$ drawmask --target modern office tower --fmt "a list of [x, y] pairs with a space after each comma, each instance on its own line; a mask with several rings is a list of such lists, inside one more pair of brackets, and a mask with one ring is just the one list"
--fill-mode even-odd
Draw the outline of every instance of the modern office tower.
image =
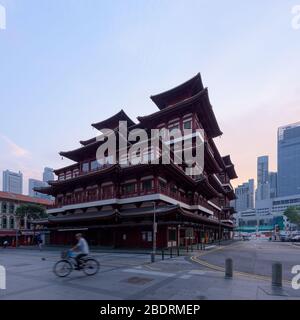
[[52, 181], [54, 180], [54, 176], [53, 169], [48, 167], [46, 167], [44, 168], [43, 177], [43, 182], [49, 183], [48, 182], [48, 181]]
[[282, 127], [278, 128], [278, 197], [300, 194], [300, 122]]
[[270, 194], [269, 175], [269, 161], [268, 156], [261, 156], [257, 158], [257, 181], [256, 200], [259, 201], [264, 200], [270, 198]]
[[35, 191], [34, 188], [39, 188], [47, 186], [47, 183], [44, 182], [39, 180], [33, 179], [29, 179], [29, 186], [28, 188], [29, 192], [29, 196], [36, 198], [39, 198], [46, 199], [45, 195]]
[[17, 194], [22, 194], [23, 190], [23, 174], [20, 172], [18, 173], [7, 170], [3, 172], [3, 191], [5, 192], [9, 192]]
[[235, 209], [238, 213], [239, 212], [247, 210], [255, 208], [254, 207], [254, 179], [251, 179], [247, 181], [249, 182], [243, 183], [244, 184], [238, 186], [235, 190], [235, 194], [237, 198], [238, 199], [233, 200]]
[[272, 198], [272, 199], [276, 197], [277, 197], [277, 172], [270, 172], [269, 175], [270, 194], [270, 198]]

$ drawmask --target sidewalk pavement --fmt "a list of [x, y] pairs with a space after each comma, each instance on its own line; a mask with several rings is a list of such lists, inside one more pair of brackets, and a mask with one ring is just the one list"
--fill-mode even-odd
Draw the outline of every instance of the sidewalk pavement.
[[[235, 240], [226, 240], [219, 242], [217, 241], [212, 243], [204, 244], [201, 250], [201, 244], [195, 244], [192, 246], [184, 247], [180, 247], [179, 254], [180, 252], [180, 256], [190, 256], [194, 252], [213, 249], [219, 246], [226, 246], [238, 242]], [[124, 248], [103, 247], [99, 246], [90, 246], [91, 252], [100, 253], [118, 253], [141, 254], [151, 254], [152, 249], [146, 249]], [[63, 245], [44, 245], [42, 250], [51, 251], [61, 251], [70, 249], [70, 244], [69, 246]], [[16, 248], [9, 247], [5, 249], [39, 250], [38, 246], [34, 245], [32, 246], [20, 246]], [[164, 248], [165, 255], [170, 255], [177, 256], [177, 247], [173, 247], [172, 250], [169, 248]], [[162, 249], [158, 248], [156, 252], [157, 257], [162, 255]]]

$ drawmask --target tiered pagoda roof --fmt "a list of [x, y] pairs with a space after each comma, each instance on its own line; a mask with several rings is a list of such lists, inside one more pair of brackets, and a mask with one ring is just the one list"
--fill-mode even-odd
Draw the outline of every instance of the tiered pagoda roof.
[[128, 115], [125, 113], [123, 109], [121, 109], [121, 111], [109, 118], [103, 121], [96, 123], [92, 124], [93, 127], [100, 131], [104, 129], [109, 129], [114, 130], [117, 128], [118, 128], [120, 120], [121, 121], [127, 121], [127, 126], [129, 127], [134, 125], [135, 123], [134, 121], [130, 119]]
[[74, 150], [63, 152], [63, 151], [59, 153], [62, 157], [65, 157], [76, 162], [84, 161], [86, 159], [90, 159], [94, 157], [95, 157], [96, 151], [100, 145], [104, 143], [104, 141], [98, 141], [95, 137], [95, 141], [92, 142]]
[[212, 106], [210, 102], [207, 88], [204, 89], [200, 75], [200, 73], [188, 81], [172, 89], [157, 95], [151, 96], [151, 98], [161, 110], [147, 116], [140, 117], [136, 118], [142, 123], [152, 122], [171, 113], [177, 112], [185, 113], [188, 111], [192, 111], [197, 113], [200, 120], [208, 137], [213, 138], [222, 135], [222, 133], [217, 122]]
[[[108, 129], [118, 131], [119, 121], [127, 121], [128, 128], [151, 128], [151, 124], [156, 124], [164, 117], [173, 116], [174, 112], [184, 115], [188, 112], [196, 112], [200, 121], [203, 126], [208, 139], [205, 144], [205, 171], [210, 174], [219, 173], [226, 170], [230, 179], [237, 178], [233, 163], [231, 162], [230, 155], [222, 158], [214, 142], [213, 138], [222, 134], [217, 122], [209, 100], [207, 88], [203, 87], [202, 80], [199, 72], [197, 75], [180, 85], [172, 89], [151, 97], [160, 110], [150, 115], [142, 117], [138, 117], [139, 123], [136, 123], [130, 119], [126, 113], [122, 110], [105, 120], [91, 125], [99, 130]], [[80, 142], [82, 146], [74, 150], [63, 152], [59, 152], [61, 156], [68, 158], [78, 163], [95, 157], [96, 151], [104, 141], [99, 141], [96, 137], [91, 139]], [[218, 196], [219, 192], [223, 192], [222, 186], [219, 186], [215, 178], [205, 179], [198, 181], [198, 186], [203, 186], [207, 193], [207, 196]], [[107, 171], [115, 170], [116, 166], [112, 168], [104, 168], [95, 172], [87, 173], [78, 176], [75, 180], [89, 179], [98, 174], [103, 174]], [[51, 185], [50, 189], [56, 186], [68, 185], [71, 180], [59, 181]], [[64, 170], [77, 168], [75, 164], [68, 167], [56, 170], [55, 173], [58, 174]], [[174, 168], [178, 169], [175, 165], [173, 169], [175, 175], [177, 172]]]
[[228, 155], [223, 157], [222, 157], [226, 167], [226, 172], [227, 172], [230, 179], [234, 179], [238, 178], [237, 174], [236, 173], [234, 165], [231, 160], [230, 155]]
[[161, 110], [177, 103], [178, 102], [188, 99], [200, 92], [204, 89], [200, 73], [189, 80], [171, 89], [159, 94], [151, 96], [151, 99], [158, 107]]

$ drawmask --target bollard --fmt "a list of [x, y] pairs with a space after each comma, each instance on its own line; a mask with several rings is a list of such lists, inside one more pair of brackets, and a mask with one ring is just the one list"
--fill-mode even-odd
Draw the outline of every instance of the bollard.
[[232, 278], [233, 276], [233, 260], [229, 258], [230, 259], [226, 259], [225, 264], [225, 278]]
[[154, 263], [155, 261], [155, 255], [152, 251], [151, 256], [151, 262]]
[[278, 287], [282, 287], [282, 264], [280, 263], [274, 263], [272, 266], [272, 286]]
[[191, 246], [191, 252], [193, 252], [193, 243]]
[[180, 250], [178, 246], [177, 248], [177, 255], [179, 258], [180, 254]]
[[171, 246], [170, 251], [170, 258], [174, 257], [173, 256], [173, 250]]
[[189, 246], [187, 244], [186, 251], [189, 252]]
[[164, 254], [164, 249], [162, 249], [162, 260], [164, 260], [165, 252]]

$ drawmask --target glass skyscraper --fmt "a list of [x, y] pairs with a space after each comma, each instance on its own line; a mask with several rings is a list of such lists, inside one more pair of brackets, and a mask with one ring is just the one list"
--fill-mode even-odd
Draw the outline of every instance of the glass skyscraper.
[[278, 192], [278, 196], [287, 196], [291, 195], [300, 194], [300, 122], [293, 124], [282, 127], [278, 129]]
[[22, 194], [23, 192], [23, 176], [21, 172], [18, 173], [7, 170], [3, 172], [3, 191], [5, 192], [9, 192], [17, 194]]
[[269, 157], [267, 156], [261, 156], [257, 158], [257, 181], [256, 200], [259, 201], [271, 198], [270, 197], [270, 193], [269, 176]]

